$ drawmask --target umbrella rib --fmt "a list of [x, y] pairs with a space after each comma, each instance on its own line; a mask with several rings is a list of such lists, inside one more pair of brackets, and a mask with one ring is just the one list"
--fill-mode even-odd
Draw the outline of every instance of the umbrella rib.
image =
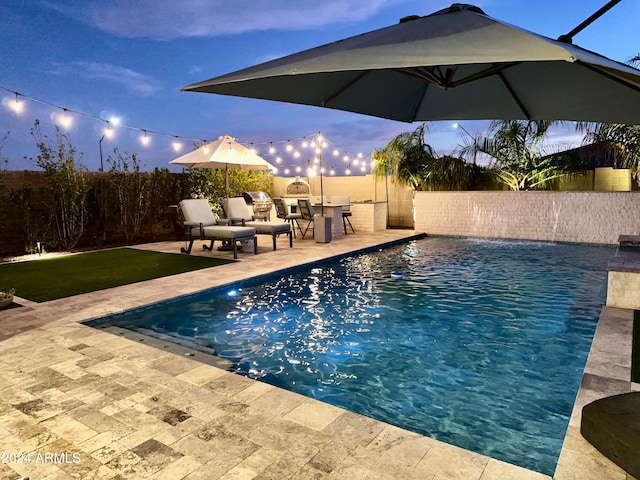
[[358, 75], [350, 81], [348, 82], [329, 96], [324, 99], [319, 105], [325, 108], [327, 103], [333, 100], [356, 83], [360, 81], [363, 77], [367, 75], [370, 71], [363, 71]]
[[452, 80], [455, 70], [448, 68], [444, 76], [440, 70], [437, 75], [426, 67], [415, 68], [411, 69], [400, 69], [396, 71], [424, 80], [446, 89], [452, 88], [487, 77], [498, 74], [508, 68], [512, 67], [522, 62], [507, 62], [505, 63], [495, 64], [485, 69], [457, 80]]
[[522, 103], [518, 97], [510, 84], [501, 72], [499, 71], [498, 76], [501, 80], [507, 89], [512, 98], [525, 116], [525, 119], [530, 120], [531, 118], [529, 113]]
[[490, 67], [476, 73], [452, 82], [449, 86], [454, 87], [477, 80], [485, 78], [496, 74], [500, 76], [503, 70], [510, 68], [517, 65], [522, 62], [506, 62], [504, 63], [495, 64]]
[[427, 68], [425, 67], [421, 67], [417, 68], [410, 68], [396, 69], [395, 71], [399, 72], [399, 73], [423, 80], [429, 83], [436, 85], [440, 87], [446, 88], [446, 84], [442, 78], [440, 78]]

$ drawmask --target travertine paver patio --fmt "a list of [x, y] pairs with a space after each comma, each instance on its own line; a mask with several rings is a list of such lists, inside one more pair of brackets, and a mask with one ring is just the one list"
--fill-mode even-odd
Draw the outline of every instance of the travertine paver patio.
[[[406, 238], [414, 232], [389, 230], [372, 234], [349, 235], [326, 244], [297, 240], [292, 250], [282, 245], [275, 253], [265, 243], [257, 256], [243, 253], [237, 263], [39, 304], [25, 302], [23, 307], [0, 312], [0, 442], [3, 454], [0, 473], [2, 479], [174, 479], [415, 479], [530, 480], [550, 477], [448, 445], [200, 362], [178, 348], [154, 348], [146, 338], [126, 338], [81, 325], [80, 321], [283, 268], [395, 239]], [[605, 308], [577, 405], [612, 391], [631, 388], [625, 350], [630, 349], [629, 312]], [[576, 407], [555, 478], [562, 479], [624, 479], [625, 473], [602, 456], [578, 435], [579, 411]], [[137, 247], [177, 253], [182, 242], [165, 242]], [[193, 251], [197, 254], [230, 256], [224, 252]]]

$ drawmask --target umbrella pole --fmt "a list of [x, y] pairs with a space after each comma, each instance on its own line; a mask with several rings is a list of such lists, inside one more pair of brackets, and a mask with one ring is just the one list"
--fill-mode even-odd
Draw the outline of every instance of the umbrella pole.
[[572, 43], [573, 37], [596, 20], [610, 9], [620, 2], [622, 0], [610, 0], [610, 1], [576, 27], [567, 34], [558, 37], [558, 41], [570, 44]]
[[228, 200], [229, 196], [229, 177], [228, 164], [225, 164], [225, 187], [226, 197]]

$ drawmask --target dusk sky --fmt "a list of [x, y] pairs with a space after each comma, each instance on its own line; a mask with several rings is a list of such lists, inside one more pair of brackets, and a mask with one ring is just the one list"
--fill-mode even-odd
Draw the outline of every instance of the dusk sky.
[[[399, 133], [413, 131], [418, 125], [373, 118], [353, 113], [267, 101], [179, 91], [184, 86], [282, 56], [396, 23], [402, 17], [415, 14], [426, 15], [450, 5], [451, 0], [332, 0], [318, 1], [246, 0], [190, 0], [179, 2], [172, 0], [3, 0], [0, 4], [0, 54], [3, 66], [0, 76], [0, 152], [3, 170], [35, 170], [36, 145], [30, 133], [36, 118], [40, 120], [43, 132], [52, 135], [58, 117], [66, 108], [72, 123], [67, 131], [88, 170], [100, 168], [100, 142], [107, 120], [119, 118], [120, 126], [112, 122], [114, 137], [102, 140], [104, 168], [109, 169], [106, 160], [116, 147], [122, 152], [136, 153], [144, 170], [167, 166], [169, 161], [191, 150], [199, 140], [211, 141], [227, 133], [245, 144], [253, 144], [265, 159], [276, 165], [268, 150], [270, 143], [282, 146], [289, 140], [297, 142], [320, 131], [341, 154], [331, 164], [339, 175], [345, 173], [344, 155], [369, 157], [373, 148], [382, 148]], [[605, 4], [606, 0], [481, 0], [474, 2], [490, 16], [552, 38], [568, 32]], [[624, 0], [573, 39], [575, 44], [624, 63], [640, 52], [640, 1]], [[450, 122], [430, 122], [427, 140], [440, 154], [452, 151], [462, 140], [463, 132]], [[565, 147], [577, 146], [581, 139], [565, 131], [557, 131], [554, 142]], [[474, 134], [485, 132], [488, 122], [461, 121], [465, 130]], [[19, 92], [23, 110], [18, 114], [10, 108], [17, 96], [10, 92]], [[283, 157], [280, 173], [297, 163], [293, 158]], [[173, 141], [182, 143], [182, 151], [174, 152]], [[140, 141], [145, 132], [149, 140], [146, 146]]]

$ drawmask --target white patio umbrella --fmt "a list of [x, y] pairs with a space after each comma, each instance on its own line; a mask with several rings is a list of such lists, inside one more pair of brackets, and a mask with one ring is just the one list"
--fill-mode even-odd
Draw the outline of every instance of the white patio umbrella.
[[408, 122], [435, 120], [492, 119], [570, 120], [640, 124], [640, 71], [569, 43], [545, 37], [491, 18], [477, 7], [455, 3], [449, 8], [424, 17], [407, 17], [398, 24], [349, 38], [187, 86], [181, 90], [273, 100], [326, 107]]
[[225, 188], [226, 196], [229, 197], [229, 186], [228, 169], [256, 170], [269, 170], [273, 172], [277, 171], [277, 169], [253, 151], [236, 141], [236, 139], [228, 135], [223, 135], [216, 140], [177, 158], [169, 162], [171, 164], [194, 168], [225, 169]]

